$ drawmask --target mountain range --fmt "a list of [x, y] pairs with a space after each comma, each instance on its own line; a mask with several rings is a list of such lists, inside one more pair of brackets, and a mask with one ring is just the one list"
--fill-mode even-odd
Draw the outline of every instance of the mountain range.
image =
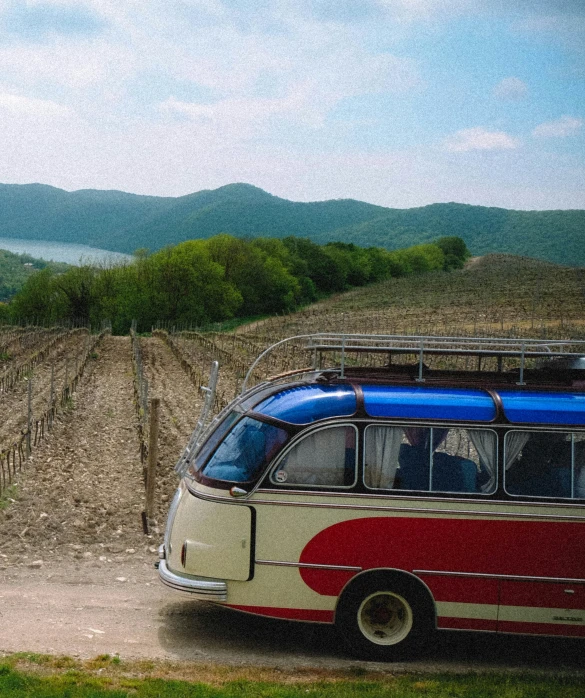
[[0, 236], [84, 244], [109, 250], [130, 253], [139, 248], [154, 250], [190, 239], [207, 238], [219, 233], [228, 233], [242, 237], [285, 237], [289, 235], [309, 238], [321, 244], [333, 241], [351, 242], [361, 246], [376, 246], [394, 249], [434, 240], [438, 237], [456, 235], [463, 238], [473, 255], [497, 252], [528, 256], [573, 266], [585, 266], [585, 210], [522, 211], [455, 203], [440, 203], [409, 209], [388, 208], [349, 199], [307, 203], [295, 202], [274, 196], [254, 186], [244, 183], [227, 185], [214, 190], [205, 190], [179, 197], [142, 196], [118, 191], [84, 190], [69, 192], [43, 184], [0, 184]]

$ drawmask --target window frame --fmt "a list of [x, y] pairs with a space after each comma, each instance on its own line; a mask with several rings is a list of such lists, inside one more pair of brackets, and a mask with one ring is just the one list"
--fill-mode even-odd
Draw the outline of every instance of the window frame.
[[[264, 480], [260, 487], [281, 488], [286, 491], [298, 489], [309, 492], [346, 491], [353, 490], [359, 481], [359, 461], [360, 435], [358, 427], [355, 423], [345, 421], [322, 425], [308, 430], [304, 430], [295, 438], [285, 445], [268, 471]], [[351, 484], [345, 485], [325, 485], [296, 483], [278, 482], [273, 479], [273, 475], [279, 468], [283, 460], [287, 458], [290, 452], [304, 440], [315, 435], [316, 433], [335, 428], [346, 428], [348, 427], [352, 428], [355, 435], [354, 478]]]
[[[473, 497], [479, 496], [484, 498], [493, 497], [497, 494], [499, 486], [500, 446], [501, 441], [499, 431], [492, 426], [488, 427], [483, 424], [460, 424], [454, 423], [442, 424], [425, 424], [418, 422], [368, 422], [363, 428], [361, 465], [362, 475], [361, 484], [368, 493], [390, 494], [396, 496], [405, 495], [414, 492], [416, 496], [423, 495], [429, 496], [444, 495], [449, 498], [462, 496]], [[370, 487], [366, 482], [366, 462], [367, 432], [370, 427], [381, 427], [415, 428], [430, 429], [432, 443], [432, 429], [458, 429], [467, 431], [471, 429], [491, 432], [495, 437], [494, 484], [489, 492], [477, 491], [469, 492], [435, 489], [430, 489], [432, 483], [433, 469], [432, 457], [435, 451], [430, 450], [429, 463], [429, 489], [426, 490], [391, 488], [392, 489]]]
[[[560, 501], [564, 503], [583, 502], [585, 497], [576, 497], [576, 490], [577, 476], [575, 458], [575, 436], [581, 435], [585, 441], [585, 432], [569, 428], [561, 429], [530, 429], [518, 427], [518, 428], [508, 429], [503, 436], [502, 442], [502, 489], [506, 496], [517, 501], [534, 501], [549, 500]], [[509, 492], [506, 485], [506, 475], [509, 469], [506, 467], [507, 459], [507, 445], [508, 435], [513, 433], [540, 434], [557, 434], [570, 435], [571, 455], [571, 467], [570, 471], [571, 481], [570, 490], [571, 488], [571, 497], [561, 497], [554, 495], [543, 495], [515, 493]], [[585, 468], [585, 464], [581, 467]]]

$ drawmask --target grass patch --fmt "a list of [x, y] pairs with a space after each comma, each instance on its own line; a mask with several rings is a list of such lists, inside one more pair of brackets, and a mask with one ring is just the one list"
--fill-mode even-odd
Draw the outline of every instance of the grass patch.
[[397, 674], [374, 672], [356, 666], [345, 670], [295, 669], [289, 671], [256, 667], [233, 667], [153, 662], [126, 662], [115, 656], [105, 654], [86, 661], [35, 654], [21, 653], [5, 657], [0, 667], [0, 696], [8, 698], [164, 698], [304, 698], [311, 696], [330, 698], [497, 698], [585, 698], [585, 687], [582, 675], [490, 672], [482, 672], [453, 675], [437, 674]]
[[17, 500], [17, 485], [12, 484], [2, 491], [2, 493], [0, 496], [0, 512], [10, 506], [13, 502]]

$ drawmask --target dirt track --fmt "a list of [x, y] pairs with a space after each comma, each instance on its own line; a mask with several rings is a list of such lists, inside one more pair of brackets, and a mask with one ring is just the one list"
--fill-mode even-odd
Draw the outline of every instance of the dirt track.
[[[140, 515], [145, 502], [133, 399], [131, 356], [129, 338], [107, 337], [97, 350], [98, 358], [86, 373], [75, 396], [73, 411], [61, 417], [45, 443], [34, 451], [33, 459], [19, 480], [16, 501], [0, 514], [0, 652], [31, 651], [87, 657], [108, 653], [128, 658], [166, 659], [289, 667], [347, 667], [357, 664], [340, 647], [333, 628], [252, 617], [194, 601], [159, 584], [154, 564], [161, 531], [144, 536]], [[583, 670], [583, 642], [481, 637], [468, 634], [443, 634], [429, 657], [404, 664], [384, 666], [385, 670], [410, 669], [468, 670], [487, 667]], [[168, 505], [169, 492], [175, 487], [173, 464], [196, 418], [195, 392], [170, 351], [158, 340], [148, 340], [144, 344], [144, 361], [153, 393], [162, 399], [159, 477], [157, 508], [162, 515]]]

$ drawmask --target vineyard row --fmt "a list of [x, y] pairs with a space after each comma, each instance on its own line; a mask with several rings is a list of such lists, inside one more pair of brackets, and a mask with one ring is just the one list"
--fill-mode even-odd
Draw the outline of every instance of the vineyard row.
[[32, 415], [32, 382], [28, 382], [28, 406], [27, 425], [8, 447], [0, 450], [0, 496], [15, 480], [18, 472], [22, 470], [31, 454], [32, 448], [38, 446], [43, 440], [47, 431], [52, 428], [55, 417], [69, 406], [72, 393], [76, 390], [78, 383], [84, 372], [88, 362], [94, 355], [94, 351], [106, 332], [90, 337], [85, 345], [85, 349], [76, 365], [76, 369], [66, 381], [62, 389], [57, 393], [52, 393], [48, 406], [40, 414]]

